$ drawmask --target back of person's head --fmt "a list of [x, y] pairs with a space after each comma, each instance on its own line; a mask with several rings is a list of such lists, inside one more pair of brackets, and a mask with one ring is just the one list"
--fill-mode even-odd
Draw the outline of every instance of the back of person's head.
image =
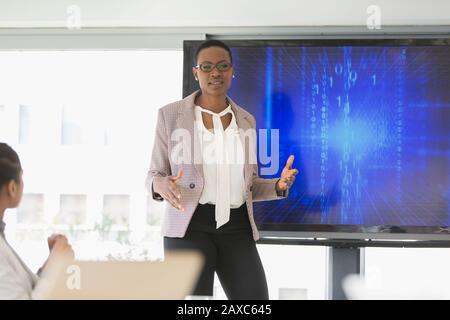
[[0, 189], [11, 181], [13, 180], [19, 183], [22, 170], [22, 168], [19, 157], [15, 151], [8, 145], [4, 143], [0, 143]]

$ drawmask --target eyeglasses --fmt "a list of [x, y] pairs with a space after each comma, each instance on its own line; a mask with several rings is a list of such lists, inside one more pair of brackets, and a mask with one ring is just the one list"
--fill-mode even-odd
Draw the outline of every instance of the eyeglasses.
[[219, 71], [224, 72], [229, 70], [232, 66], [233, 65], [229, 62], [225, 61], [221, 61], [216, 64], [214, 64], [210, 62], [205, 62], [195, 66], [196, 69], [199, 69], [203, 71], [208, 73], [212, 71], [214, 68], [215, 66], [218, 70]]

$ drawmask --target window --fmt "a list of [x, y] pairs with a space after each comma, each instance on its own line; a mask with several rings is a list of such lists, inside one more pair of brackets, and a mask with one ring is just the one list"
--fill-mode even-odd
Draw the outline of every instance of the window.
[[55, 218], [54, 223], [59, 224], [70, 226], [82, 225], [86, 222], [87, 210], [87, 204], [85, 195], [61, 195], [60, 202], [60, 209], [58, 214]]
[[[149, 166], [158, 108], [182, 98], [182, 50], [165, 51], [143, 50], [99, 51], [10, 51], [0, 52], [0, 85], [2, 92], [0, 99], [0, 140], [8, 143], [19, 153], [24, 170], [25, 194], [17, 214], [7, 213], [4, 218], [8, 225], [8, 235], [11, 242], [23, 242], [23, 257], [41, 255], [41, 260], [45, 259], [48, 250], [42, 240], [52, 232], [64, 232], [74, 246], [78, 257], [99, 258], [111, 255], [129, 256], [119, 250], [130, 252], [132, 247], [144, 243], [149, 248], [160, 242], [160, 229], [162, 205], [154, 201], [148, 201], [144, 183]], [[25, 252], [31, 247], [34, 252]]]
[[153, 226], [157, 226], [161, 224], [163, 216], [164, 210], [164, 205], [161, 203], [155, 205], [155, 201], [152, 197], [152, 195], [148, 195], [146, 200], [147, 204], [147, 210], [146, 221], [148, 225]]
[[17, 222], [26, 225], [33, 225], [40, 224], [44, 223], [44, 198], [43, 194], [24, 194], [21, 202], [20, 206], [17, 211]]
[[103, 225], [120, 226], [128, 227], [129, 222], [130, 206], [130, 197], [126, 195], [105, 195], [103, 199]]

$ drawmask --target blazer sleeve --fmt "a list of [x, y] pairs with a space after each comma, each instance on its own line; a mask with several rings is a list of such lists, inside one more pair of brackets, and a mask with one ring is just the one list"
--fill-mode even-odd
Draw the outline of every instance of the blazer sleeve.
[[8, 254], [3, 249], [0, 245], [0, 300], [31, 300], [31, 283], [28, 291], [25, 284], [29, 280], [25, 278], [21, 278], [22, 274], [18, 273], [10, 263], [8, 258]]
[[275, 187], [277, 182], [278, 182], [279, 178], [275, 178], [269, 179], [260, 178], [258, 174], [258, 164], [253, 165], [252, 191], [252, 195], [253, 201], [261, 201], [276, 200], [283, 199], [288, 197], [288, 189], [278, 194]]
[[24, 287], [17, 281], [17, 275], [14, 271], [10, 266], [4, 266], [1, 264], [0, 277], [0, 300], [30, 300], [31, 296], [29, 292], [28, 293]]
[[[279, 178], [274, 178], [268, 179], [260, 178], [258, 172], [258, 164], [253, 164], [252, 181], [252, 187], [251, 189], [253, 201], [259, 201], [278, 200], [283, 199], [288, 197], [288, 190], [284, 191], [278, 194], [275, 187], [277, 182], [278, 182]], [[254, 130], [256, 127], [256, 121], [253, 116], [251, 118], [252, 122], [251, 124]], [[254, 152], [256, 153], [256, 148], [253, 148]]]
[[164, 200], [162, 196], [157, 193], [153, 191], [153, 181], [154, 177], [162, 177], [166, 176], [171, 175], [170, 163], [168, 153], [168, 137], [169, 137], [167, 133], [163, 110], [161, 108], [158, 113], [154, 144], [151, 159], [150, 168], [148, 172], [146, 182], [146, 186], [147, 190], [151, 193], [154, 200], [160, 201]]

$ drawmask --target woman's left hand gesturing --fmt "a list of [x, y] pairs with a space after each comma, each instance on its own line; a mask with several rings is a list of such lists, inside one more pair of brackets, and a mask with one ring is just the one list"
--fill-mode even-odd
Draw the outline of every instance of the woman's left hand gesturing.
[[277, 183], [276, 184], [276, 192], [278, 193], [286, 190], [290, 188], [295, 180], [295, 176], [298, 174], [298, 170], [292, 168], [294, 157], [295, 156], [291, 155], [290, 156], [287, 161], [285, 166], [282, 171], [281, 176]]

